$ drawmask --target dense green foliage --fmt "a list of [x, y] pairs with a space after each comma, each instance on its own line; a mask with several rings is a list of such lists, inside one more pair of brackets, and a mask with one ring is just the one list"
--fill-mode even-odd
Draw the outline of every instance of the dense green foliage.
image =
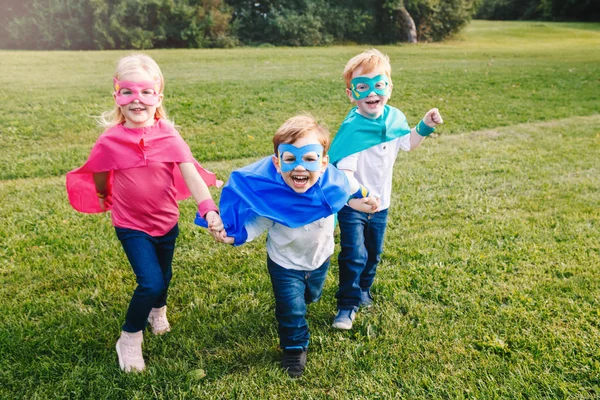
[[471, 15], [475, 12], [480, 0], [404, 0], [407, 9], [415, 21], [418, 31], [419, 41], [440, 41], [457, 33], [464, 25], [470, 21]]
[[482, 3], [476, 14], [476, 18], [499, 20], [530, 20], [534, 19], [549, 20], [597, 21], [600, 21], [600, 2], [597, 0], [482, 0]]
[[329, 44], [337, 42], [378, 43], [393, 43], [406, 41], [400, 19], [397, 14], [399, 8], [405, 6], [416, 24], [419, 41], [439, 41], [455, 34], [470, 20], [478, 0], [330, 0], [276, 0], [256, 2], [239, 0], [228, 0], [239, 12], [235, 17], [236, 31], [243, 42], [250, 43], [262, 43], [265, 37], [272, 38], [271, 43], [283, 45], [308, 45]]
[[0, 5], [2, 28], [0, 39], [0, 47], [24, 49], [143, 49], [169, 47], [197, 48], [202, 47], [231, 47], [237, 43], [230, 32], [229, 21], [231, 17], [230, 8], [221, 0], [28, 0], [22, 1], [8, 0]]
[[478, 0], [270, 0], [253, 1], [245, 0], [7, 0], [0, 5], [0, 48], [31, 49], [123, 49], [230, 47], [239, 43], [252, 45], [265, 43], [290, 46], [307, 46], [354, 42], [359, 43], [392, 43], [406, 41], [403, 24], [398, 17], [398, 9], [404, 6], [414, 17], [420, 41], [438, 41], [454, 35], [469, 21]]
[[[379, 47], [392, 58], [394, 91], [389, 103], [402, 109], [413, 126], [430, 107], [438, 106], [446, 122], [414, 152], [400, 154], [395, 170], [393, 194], [384, 252], [373, 290], [376, 304], [369, 312], [359, 312], [352, 332], [333, 331], [338, 266], [334, 256], [322, 299], [308, 308], [311, 339], [307, 370], [302, 379], [293, 381], [280, 370], [273, 297], [265, 264], [265, 240], [234, 248], [218, 244], [192, 222], [197, 207], [190, 199], [180, 203], [181, 223], [169, 300], [170, 334], [161, 337], [145, 334], [143, 349], [149, 371], [139, 375], [120, 372], [114, 347], [136, 281], [107, 215], [80, 215], [69, 206], [65, 192], [65, 173], [83, 163], [101, 130], [91, 118], [112, 106], [111, 74], [122, 51], [80, 52], [0, 51], [0, 310], [0, 399], [596, 399], [600, 398], [600, 79], [600, 24], [473, 21], [455, 42]], [[166, 76], [165, 106], [198, 160], [222, 179], [240, 167], [272, 152], [272, 134], [285, 119], [299, 112], [309, 111], [335, 131], [350, 108], [340, 76], [346, 61], [365, 46], [340, 47], [150, 50]]]

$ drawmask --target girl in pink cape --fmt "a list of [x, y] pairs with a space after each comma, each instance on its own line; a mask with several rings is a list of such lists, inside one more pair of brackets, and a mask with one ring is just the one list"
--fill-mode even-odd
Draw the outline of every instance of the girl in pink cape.
[[199, 214], [205, 216], [209, 224], [210, 232], [214, 235], [223, 229], [223, 224], [207, 187], [218, 184], [214, 174], [202, 168], [194, 158], [188, 146], [168, 119], [163, 104], [164, 79], [159, 67], [153, 59], [144, 54], [133, 54], [119, 60], [113, 80], [115, 107], [100, 117], [100, 122], [106, 129], [94, 145], [85, 165], [66, 174], [66, 184], [70, 203], [76, 210], [85, 213], [98, 213], [110, 210], [112, 222], [135, 275], [137, 282], [116, 347], [120, 368], [127, 372], [145, 370], [145, 365], [142, 353], [143, 331], [148, 323], [155, 335], [171, 331], [166, 314], [167, 293], [172, 275], [172, 262], [178, 230], [179, 209], [177, 201], [192, 196], [197, 203]]

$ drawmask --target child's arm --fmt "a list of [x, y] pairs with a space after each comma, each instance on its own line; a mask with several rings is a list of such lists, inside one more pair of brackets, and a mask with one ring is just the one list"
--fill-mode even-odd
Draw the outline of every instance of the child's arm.
[[[247, 221], [244, 227], [247, 234], [246, 239], [244, 243], [252, 241], [258, 237], [264, 232], [274, 225], [274, 222], [266, 218], [262, 217], [257, 217], [251, 221]], [[213, 236], [217, 242], [228, 244], [235, 244], [235, 238], [227, 236], [225, 229], [220, 232], [218, 232]]]
[[209, 190], [206, 184], [196, 169], [193, 163], [189, 162], [184, 162], [179, 164], [179, 167], [187, 187], [198, 205], [198, 211], [202, 217], [208, 221], [210, 234], [222, 231], [224, 228], [222, 221], [218, 213], [218, 209], [212, 198]]
[[433, 108], [427, 112], [423, 118], [417, 125], [416, 127], [411, 130], [410, 135], [410, 150], [414, 150], [421, 144], [425, 137], [432, 133], [434, 128], [444, 122], [437, 108]]
[[106, 211], [106, 207], [105, 202], [109, 194], [108, 191], [108, 178], [109, 172], [107, 171], [105, 172], [93, 173], [93, 178], [95, 185], [98, 198], [102, 210]]
[[366, 213], [373, 213], [378, 210], [379, 204], [379, 199], [371, 196], [363, 198], [353, 198], [348, 201], [348, 205], [355, 210]]
[[378, 209], [379, 205], [379, 199], [375, 197], [368, 195], [369, 190], [360, 184], [354, 176], [354, 171], [346, 169], [341, 169], [345, 174], [350, 184], [350, 188], [351, 194], [360, 190], [367, 190], [367, 196], [361, 198], [359, 197], [353, 198], [348, 201], [348, 205], [352, 208], [358, 211], [369, 213], [373, 213]]

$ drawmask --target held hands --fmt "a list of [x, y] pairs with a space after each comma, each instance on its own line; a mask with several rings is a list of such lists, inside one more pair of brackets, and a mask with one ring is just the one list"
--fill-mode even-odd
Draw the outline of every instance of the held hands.
[[234, 244], [234, 238], [228, 237], [223, 224], [222, 220], [220, 216], [217, 212], [213, 211], [209, 211], [205, 217], [208, 223], [209, 232], [217, 242], [221, 243], [230, 244]]
[[380, 203], [378, 198], [371, 196], [363, 198], [356, 198], [352, 199], [347, 203], [350, 207], [358, 211], [366, 213], [372, 213], [376, 212], [378, 208]]
[[437, 108], [433, 108], [427, 112], [423, 118], [423, 122], [428, 126], [432, 128], [434, 128], [439, 125], [443, 123], [443, 121], [442, 117]]
[[220, 216], [217, 212], [213, 211], [209, 211], [205, 216], [206, 219], [208, 223], [208, 228], [211, 233], [215, 232], [219, 232], [223, 230], [224, 226]]

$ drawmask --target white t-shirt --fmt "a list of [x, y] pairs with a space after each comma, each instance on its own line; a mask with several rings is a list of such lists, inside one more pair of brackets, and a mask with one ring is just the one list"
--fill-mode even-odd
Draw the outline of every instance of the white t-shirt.
[[332, 215], [297, 228], [290, 228], [263, 217], [258, 217], [245, 227], [248, 235], [247, 242], [252, 241], [268, 229], [267, 244], [267, 251], [270, 258], [276, 263], [286, 269], [309, 271], [319, 268], [334, 252], [334, 216]]
[[410, 151], [410, 135], [404, 135], [395, 139], [369, 148], [345, 157], [337, 162], [337, 168], [341, 170], [349, 170], [354, 172], [354, 176], [358, 182], [364, 186], [369, 190], [371, 195], [380, 199], [380, 210], [389, 209], [392, 189], [393, 168], [399, 151]]

